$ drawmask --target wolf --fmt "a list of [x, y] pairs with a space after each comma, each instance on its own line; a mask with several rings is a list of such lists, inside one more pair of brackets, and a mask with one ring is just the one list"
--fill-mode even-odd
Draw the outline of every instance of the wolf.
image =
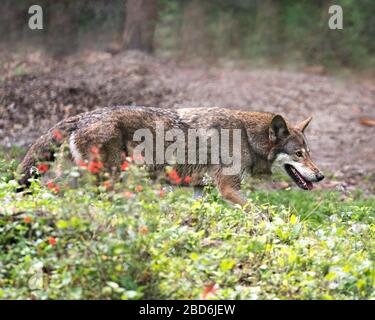
[[[106, 168], [116, 175], [116, 170], [121, 164], [121, 153], [131, 154], [139, 144], [134, 138], [138, 130], [148, 130], [156, 137], [157, 123], [163, 123], [165, 130], [178, 130], [188, 136], [190, 130], [202, 130], [205, 137], [197, 135], [197, 139], [207, 138], [207, 162], [177, 163], [175, 167], [179, 176], [191, 176], [194, 189], [198, 191], [204, 187], [205, 182], [204, 175], [208, 174], [224, 199], [232, 203], [245, 206], [247, 201], [240, 191], [244, 176], [269, 175], [278, 168], [284, 170], [301, 189], [312, 190], [314, 182], [318, 182], [324, 179], [324, 175], [312, 161], [305, 134], [305, 130], [311, 121], [311, 117], [294, 126], [281, 115], [267, 112], [242, 111], [216, 107], [208, 108], [187, 108], [172, 110], [162, 108], [129, 106], [115, 106], [87, 112], [62, 120], [40, 137], [30, 148], [20, 165], [18, 170], [22, 177], [19, 181], [20, 186], [27, 187], [36, 171], [35, 166], [39, 161], [52, 161], [56, 159], [57, 151], [64, 144], [69, 146], [71, 160], [77, 162], [89, 159], [91, 147], [97, 147], [100, 157]], [[212, 161], [211, 156], [217, 142], [209, 133], [213, 130], [218, 131], [219, 139], [223, 139], [223, 130], [236, 131], [240, 133], [238, 142], [229, 141], [229, 148], [232, 152], [233, 160], [240, 164], [238, 172], [226, 175], [225, 170], [228, 165], [219, 154], [218, 161]], [[147, 164], [149, 171], [157, 174], [164, 170], [166, 164], [154, 161]], [[184, 143], [186, 156], [192, 146], [199, 153], [202, 144]], [[162, 147], [166, 149], [176, 141], [169, 141]], [[151, 150], [153, 155], [155, 160], [155, 150]], [[158, 142], [153, 140], [153, 147]]]

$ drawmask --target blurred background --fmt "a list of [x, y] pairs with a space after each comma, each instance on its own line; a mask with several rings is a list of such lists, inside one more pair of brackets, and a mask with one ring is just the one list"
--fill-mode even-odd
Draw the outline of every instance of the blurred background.
[[[0, 11], [0, 146], [7, 149], [27, 147], [43, 132], [62, 119], [78, 113], [103, 107], [122, 104], [152, 106], [169, 108], [217, 106], [236, 109], [278, 112], [294, 122], [300, 121], [312, 115], [314, 119], [307, 132], [314, 159], [330, 178], [324, 180], [329, 188], [332, 179], [344, 180], [348, 188], [360, 184], [374, 190], [375, 154], [373, 146], [375, 131], [375, 2], [370, 0], [112, 0], [2, 0]], [[332, 30], [328, 27], [329, 7], [334, 4], [341, 5], [343, 10], [343, 30]], [[30, 5], [39, 4], [43, 10], [43, 30], [31, 30], [28, 25]]]
[[[0, 13], [1, 47], [10, 50], [23, 50], [27, 47], [42, 48], [54, 56], [66, 55], [85, 49], [105, 50], [116, 52], [122, 49], [140, 49], [160, 56], [187, 59], [201, 58], [206, 62], [215, 62], [223, 58], [246, 60], [256, 65], [275, 64], [300, 65], [316, 65], [332, 68], [345, 67], [363, 69], [374, 67], [375, 39], [375, 2], [371, 0], [217, 0], [84, 0], [77, 1], [65, 0], [41, 0], [36, 2], [32, 0], [2, 0]], [[30, 30], [25, 20], [29, 16], [27, 10], [33, 4], [40, 4], [44, 10], [44, 30], [40, 31]], [[344, 30], [333, 32], [326, 26], [329, 18], [328, 7], [333, 4], [340, 4], [344, 12]]]

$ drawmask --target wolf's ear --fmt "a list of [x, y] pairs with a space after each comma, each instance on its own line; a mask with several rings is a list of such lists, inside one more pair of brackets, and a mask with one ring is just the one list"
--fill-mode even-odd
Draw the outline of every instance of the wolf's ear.
[[281, 115], [275, 115], [272, 120], [271, 123], [269, 130], [269, 138], [272, 143], [277, 143], [289, 136], [289, 131], [286, 123], [284, 119]]
[[304, 132], [304, 131], [311, 121], [312, 119], [311, 115], [310, 117], [300, 123], [296, 126], [296, 128], [303, 132]]

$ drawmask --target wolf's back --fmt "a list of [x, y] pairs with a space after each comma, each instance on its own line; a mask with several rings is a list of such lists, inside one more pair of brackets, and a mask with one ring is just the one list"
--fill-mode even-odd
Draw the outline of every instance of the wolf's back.
[[[95, 110], [73, 116], [60, 122], [50, 129], [44, 134], [31, 146], [20, 165], [18, 171], [22, 176], [18, 183], [22, 186], [30, 186], [29, 179], [34, 176], [36, 172], [33, 168], [38, 162], [53, 161], [55, 153], [62, 144], [70, 139], [72, 133], [79, 136], [82, 148], [88, 150], [89, 144], [98, 145], [105, 145], [113, 140], [113, 138], [120, 138], [120, 135], [126, 136], [126, 139], [132, 139], [134, 133], [137, 129], [146, 128], [150, 128], [155, 129], [155, 121], [160, 121], [164, 122], [167, 128], [180, 127], [184, 127], [176, 113], [170, 110], [150, 107], [128, 106], [115, 106]], [[117, 133], [119, 136], [113, 136]], [[123, 132], [118, 133], [119, 130]]]

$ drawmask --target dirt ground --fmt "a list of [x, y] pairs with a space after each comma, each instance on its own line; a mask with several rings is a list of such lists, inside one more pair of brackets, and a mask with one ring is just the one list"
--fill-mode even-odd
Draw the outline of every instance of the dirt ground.
[[[84, 111], [116, 104], [133, 104], [168, 108], [218, 106], [237, 109], [278, 112], [295, 122], [302, 120], [311, 115], [314, 118], [307, 132], [313, 158], [319, 166], [346, 186], [363, 185], [373, 185], [375, 181], [375, 126], [365, 126], [360, 123], [361, 118], [375, 119], [375, 83], [360, 81], [356, 78], [343, 79], [306, 72], [297, 72], [282, 70], [269, 70], [233, 67], [210, 67], [202, 65], [186, 65], [147, 56], [137, 52], [123, 53], [115, 56], [105, 53], [87, 52], [62, 61], [53, 61], [40, 54], [36, 53], [20, 57], [2, 55], [0, 59], [0, 145], [8, 147], [12, 145], [26, 146], [33, 142], [42, 132], [61, 119]], [[326, 186], [330, 187], [335, 184], [327, 179]]]

